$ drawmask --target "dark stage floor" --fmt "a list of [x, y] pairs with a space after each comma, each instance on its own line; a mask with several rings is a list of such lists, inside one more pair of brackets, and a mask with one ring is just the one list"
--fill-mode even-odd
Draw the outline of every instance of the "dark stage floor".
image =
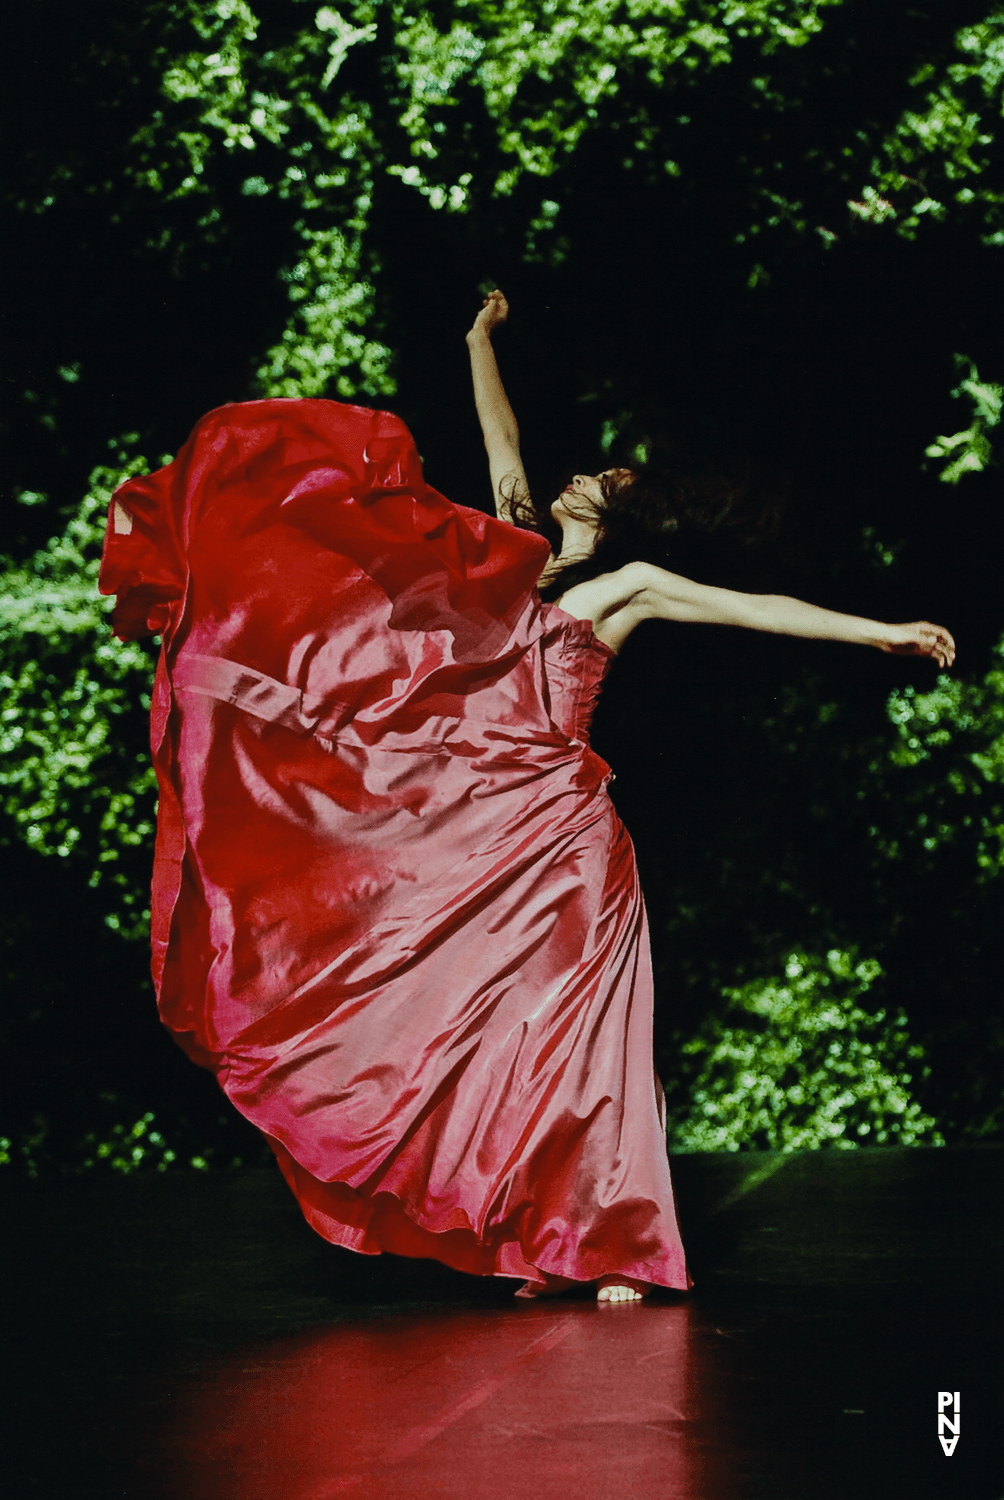
[[[676, 1158], [674, 1169], [696, 1290], [634, 1306], [597, 1308], [588, 1298], [514, 1304], [509, 1282], [471, 1280], [428, 1262], [362, 1258], [327, 1247], [304, 1224], [276, 1171], [7, 1186], [6, 1367], [13, 1379], [10, 1495], [109, 1500], [420, 1500], [565, 1500], [747, 1500], [1002, 1500], [1000, 1233], [1004, 1147], [964, 1148]], [[960, 1391], [961, 1440], [948, 1458], [937, 1440], [937, 1392]]]

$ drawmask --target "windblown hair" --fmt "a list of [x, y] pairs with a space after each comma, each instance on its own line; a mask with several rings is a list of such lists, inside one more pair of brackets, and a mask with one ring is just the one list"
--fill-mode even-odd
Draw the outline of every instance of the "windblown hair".
[[[603, 503], [595, 548], [588, 558], [570, 561], [542, 591], [543, 598], [553, 600], [574, 586], [635, 561], [644, 561], [709, 582], [717, 582], [723, 566], [743, 552], [759, 547], [776, 533], [782, 507], [780, 495], [763, 493], [753, 482], [748, 463], [733, 469], [682, 467], [669, 453], [656, 451], [646, 463], [625, 466], [626, 472], [602, 478]], [[516, 525], [545, 536], [556, 553], [560, 548], [560, 529], [547, 508], [537, 508], [527, 495], [510, 495], [510, 508]]]

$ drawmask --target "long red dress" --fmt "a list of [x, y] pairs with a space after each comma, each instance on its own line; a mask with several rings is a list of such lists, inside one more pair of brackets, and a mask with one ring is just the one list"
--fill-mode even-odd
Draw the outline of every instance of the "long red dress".
[[363, 1252], [433, 1257], [468, 1272], [538, 1279], [541, 1271], [587, 1281], [615, 1271], [668, 1287], [687, 1287], [652, 1065], [652, 984], [646, 924], [631, 844], [605, 791], [609, 770], [587, 744], [588, 719], [611, 655], [585, 623], [541, 602], [534, 585], [548, 554], [544, 540], [450, 503], [426, 485], [408, 429], [393, 415], [320, 400], [227, 405], [203, 418], [172, 465], [121, 486], [112, 505], [100, 587], [118, 595], [113, 627], [121, 638], [163, 634], [152, 709], [152, 748], [161, 792], [152, 902], [153, 967], [161, 1016], [190, 1056], [214, 1071], [230, 1100], [265, 1133], [308, 1221], [327, 1239]]

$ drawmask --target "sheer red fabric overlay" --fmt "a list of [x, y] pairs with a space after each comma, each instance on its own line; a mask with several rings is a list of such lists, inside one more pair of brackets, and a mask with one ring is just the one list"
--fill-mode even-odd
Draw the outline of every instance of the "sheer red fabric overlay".
[[669, 1287], [687, 1287], [651, 1060], [652, 984], [645, 917], [631, 844], [605, 792], [610, 771], [588, 746], [588, 719], [610, 656], [585, 623], [540, 602], [534, 585], [548, 552], [543, 540], [451, 503], [427, 486], [408, 430], [390, 414], [319, 400], [234, 404], [209, 413], [168, 468], [127, 482], [113, 500], [101, 577], [102, 592], [118, 594], [113, 626], [121, 638], [163, 634], [150, 723], [160, 800], [152, 905], [153, 969], [162, 1019], [192, 1058], [213, 1070], [230, 1099], [267, 1137], [307, 1219], [325, 1238], [363, 1252], [433, 1257], [470, 1273], [534, 1277], [540, 1270], [585, 1281], [615, 1271]]

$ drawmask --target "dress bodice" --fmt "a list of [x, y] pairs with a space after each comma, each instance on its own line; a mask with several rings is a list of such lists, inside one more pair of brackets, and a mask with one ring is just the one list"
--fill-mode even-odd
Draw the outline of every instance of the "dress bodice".
[[545, 668], [550, 701], [550, 715], [556, 726], [573, 740], [587, 742], [592, 718], [604, 679], [615, 653], [596, 638], [590, 621], [576, 619], [555, 604], [542, 606], [547, 626], [543, 643]]

